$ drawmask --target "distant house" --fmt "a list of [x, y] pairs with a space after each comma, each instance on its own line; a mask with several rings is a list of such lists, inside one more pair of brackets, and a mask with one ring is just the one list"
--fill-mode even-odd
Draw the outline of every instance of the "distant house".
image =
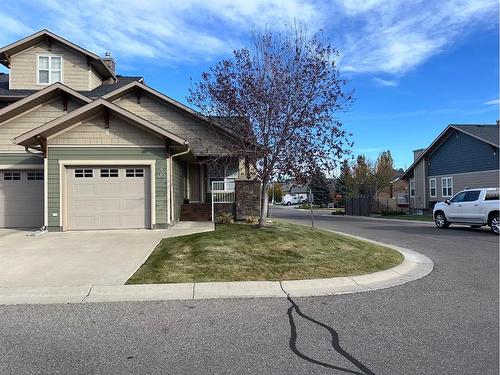
[[498, 187], [500, 175], [499, 166], [499, 127], [498, 122], [494, 125], [462, 125], [450, 124], [427, 148], [414, 151], [414, 162], [404, 173], [400, 178], [408, 182], [409, 186], [408, 191], [409, 207], [412, 212], [420, 213], [432, 209], [436, 202], [443, 201], [451, 197], [456, 193], [467, 188], [492, 187]]

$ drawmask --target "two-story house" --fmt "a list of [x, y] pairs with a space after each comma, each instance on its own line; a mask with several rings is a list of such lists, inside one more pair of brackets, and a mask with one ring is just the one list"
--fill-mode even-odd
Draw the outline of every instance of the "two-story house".
[[9, 69], [9, 74], [0, 74], [0, 227], [46, 227], [49, 231], [136, 228], [167, 228], [185, 215], [188, 219], [209, 220], [211, 215], [209, 205], [213, 181], [222, 182], [219, 189], [229, 192], [226, 208], [240, 218], [253, 213], [258, 205], [258, 182], [249, 180], [248, 164], [238, 160], [226, 160], [222, 163], [209, 162], [227, 155], [227, 142], [237, 135], [214, 119], [206, 117], [146, 85], [142, 77], [125, 77], [116, 74], [115, 62], [108, 54], [103, 58], [47, 30], [43, 30], [0, 49], [0, 62]]
[[435, 139], [429, 147], [414, 151], [414, 161], [400, 178], [408, 181], [409, 208], [412, 212], [417, 213], [427, 212], [431, 210], [436, 202], [443, 201], [451, 197], [458, 192], [467, 188], [498, 187], [500, 175], [499, 156], [499, 122], [493, 125], [451, 124]]

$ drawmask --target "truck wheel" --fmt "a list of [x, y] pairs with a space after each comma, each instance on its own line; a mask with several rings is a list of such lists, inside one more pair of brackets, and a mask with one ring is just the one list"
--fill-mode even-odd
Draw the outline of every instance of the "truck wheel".
[[289, 206], [291, 205], [291, 202], [287, 202], [286, 205]]
[[500, 226], [499, 217], [498, 213], [491, 218], [490, 223], [490, 227], [493, 233], [497, 234], [498, 236], [500, 233]]
[[448, 228], [450, 224], [447, 220], [444, 214], [445, 213], [439, 212], [435, 215], [435, 223], [437, 227], [441, 229]]

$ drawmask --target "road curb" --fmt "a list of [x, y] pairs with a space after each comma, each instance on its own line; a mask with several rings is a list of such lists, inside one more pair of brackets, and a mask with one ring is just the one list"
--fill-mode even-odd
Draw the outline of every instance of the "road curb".
[[167, 284], [157, 284], [102, 286], [23, 288], [0, 288], [0, 305], [31, 304], [95, 303], [100, 302], [153, 301], [210, 299], [227, 298], [258, 298], [271, 297], [280, 298], [336, 295], [380, 290], [400, 285], [420, 279], [428, 274], [433, 270], [434, 264], [431, 259], [415, 251], [387, 244], [361, 237], [331, 230], [321, 229], [333, 233], [394, 249], [404, 255], [404, 262], [390, 269], [365, 275], [306, 280], [268, 281], [214, 282]]

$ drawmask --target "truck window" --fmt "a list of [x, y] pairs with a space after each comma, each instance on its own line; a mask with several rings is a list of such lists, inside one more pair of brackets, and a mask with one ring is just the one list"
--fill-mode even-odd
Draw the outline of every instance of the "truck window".
[[465, 196], [467, 192], [461, 192], [459, 193], [453, 197], [450, 201], [454, 203], [463, 202], [465, 198]]
[[477, 201], [479, 197], [480, 193], [480, 191], [478, 190], [474, 191], [467, 191], [465, 197], [463, 201], [466, 202], [470, 202]]
[[488, 201], [499, 200], [500, 196], [500, 191], [487, 191], [485, 197], [485, 201]]

